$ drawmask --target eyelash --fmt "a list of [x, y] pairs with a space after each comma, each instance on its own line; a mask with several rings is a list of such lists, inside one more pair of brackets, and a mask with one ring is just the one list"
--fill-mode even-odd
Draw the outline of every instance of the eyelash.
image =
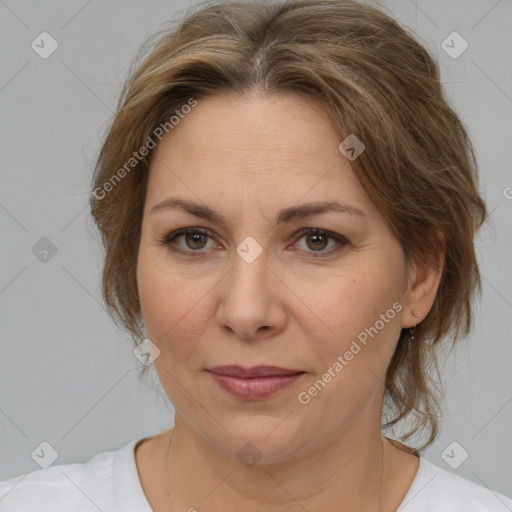
[[[208, 251], [204, 250], [200, 251], [184, 250], [176, 247], [176, 240], [179, 236], [189, 234], [198, 234], [208, 236], [209, 238], [213, 238], [206, 229], [190, 227], [192, 228], [183, 228], [173, 232], [159, 240], [159, 244], [170, 249], [171, 251], [193, 257], [203, 256]], [[335, 240], [338, 246], [328, 251], [307, 251], [313, 253], [314, 257], [321, 257], [333, 254], [349, 243], [349, 241], [343, 236], [318, 228], [302, 228], [293, 236], [298, 236], [297, 241], [306, 235], [322, 235], [334, 240]]]

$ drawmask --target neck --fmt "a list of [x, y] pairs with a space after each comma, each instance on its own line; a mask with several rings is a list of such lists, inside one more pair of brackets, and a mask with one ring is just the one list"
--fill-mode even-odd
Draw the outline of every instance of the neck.
[[390, 475], [393, 471], [393, 447], [380, 435], [380, 427], [355, 425], [332, 439], [325, 439], [323, 446], [292, 460], [250, 466], [213, 446], [203, 437], [190, 428], [177, 412], [172, 441], [168, 455], [167, 480], [169, 486], [172, 504], [175, 510], [199, 510], [206, 507], [212, 511], [237, 509], [249, 512], [298, 510], [298, 506], [308, 510], [335, 509], [341, 512], [374, 512], [385, 510], [383, 503], [391, 501], [389, 492], [383, 490], [390, 487]]

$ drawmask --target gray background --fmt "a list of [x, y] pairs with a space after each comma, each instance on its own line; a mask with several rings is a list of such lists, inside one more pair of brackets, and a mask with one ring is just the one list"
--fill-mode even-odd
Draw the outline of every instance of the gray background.
[[[54, 465], [87, 460], [97, 453], [118, 449], [135, 438], [155, 434], [172, 426], [172, 409], [154, 374], [141, 383], [137, 378], [138, 360], [133, 356], [130, 338], [116, 328], [104, 310], [99, 292], [101, 253], [97, 240], [89, 235], [87, 203], [93, 163], [132, 58], [140, 44], [166, 20], [193, 2], [145, 1], [51, 1], [39, 2], [0, 0], [0, 21], [2, 73], [0, 80], [1, 136], [1, 186], [0, 205], [2, 271], [0, 279], [0, 303], [2, 319], [0, 377], [0, 480], [40, 468], [30, 456], [43, 440], [49, 442], [59, 453]], [[444, 360], [442, 368], [447, 399], [446, 413], [438, 440], [423, 455], [433, 463], [512, 497], [512, 380], [510, 368], [512, 349], [509, 323], [512, 313], [512, 276], [509, 268], [512, 243], [512, 184], [510, 148], [512, 101], [510, 54], [512, 46], [512, 4], [511, 0], [446, 1], [381, 1], [403, 25], [409, 26], [439, 60], [447, 92], [473, 137], [481, 169], [481, 185], [494, 225], [485, 226], [478, 240], [478, 251], [483, 277], [483, 293], [475, 314], [476, 325], [470, 339]], [[57, 40], [59, 47], [48, 59], [43, 59], [30, 47], [33, 40], [45, 30]], [[458, 31], [470, 45], [458, 59], [451, 58], [440, 45], [451, 32]], [[470, 455], [456, 470], [448, 466], [441, 454], [453, 440]], [[51, 240], [58, 250], [45, 264], [31, 250], [43, 236]], [[457, 445], [452, 456], [460, 459], [462, 451]]]

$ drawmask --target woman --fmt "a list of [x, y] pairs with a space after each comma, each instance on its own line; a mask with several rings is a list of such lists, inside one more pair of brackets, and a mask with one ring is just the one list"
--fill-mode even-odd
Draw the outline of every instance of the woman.
[[351, 511], [504, 510], [512, 508], [512, 500], [426, 462], [418, 450], [382, 435], [381, 428], [409, 422], [402, 440], [424, 433], [423, 448], [434, 440], [437, 430], [438, 402], [429, 380], [437, 346], [448, 336], [454, 341], [470, 332], [472, 297], [481, 285], [473, 238], [486, 217], [486, 207], [477, 190], [475, 157], [464, 127], [443, 96], [437, 66], [426, 51], [392, 19], [367, 5], [346, 1], [308, 0], [274, 4], [255, 2], [209, 5], [190, 13], [179, 27], [165, 31], [127, 83], [97, 163], [91, 199], [92, 215], [102, 235], [106, 251], [102, 291], [114, 318], [132, 334], [145, 369], [153, 364], [175, 409], [175, 427], [154, 437], [135, 440], [120, 450], [98, 455], [85, 464], [56, 466], [2, 483], [2, 510], [137, 510]]

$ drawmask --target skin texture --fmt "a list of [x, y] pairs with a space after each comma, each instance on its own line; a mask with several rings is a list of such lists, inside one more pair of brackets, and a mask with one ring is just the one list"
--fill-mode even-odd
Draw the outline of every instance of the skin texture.
[[[161, 382], [176, 411], [168, 475], [165, 470], [170, 430], [141, 442], [136, 449], [136, 463], [144, 491], [154, 510], [171, 510], [165, 485], [169, 482], [174, 509], [268, 511], [330, 510], [347, 511], [396, 510], [416, 474], [418, 458], [394, 447], [380, 435], [380, 426], [385, 374], [402, 328], [421, 322], [431, 308], [439, 283], [441, 269], [406, 267], [402, 249], [383, 217], [356, 179], [349, 160], [338, 150], [339, 139], [322, 104], [291, 94], [262, 97], [255, 94], [242, 99], [228, 94], [204, 99], [159, 143], [151, 165], [138, 258], [137, 279], [147, 336], [161, 351], [154, 363]], [[220, 388], [205, 369], [226, 364], [245, 366], [273, 365], [306, 371], [298, 382], [264, 401], [238, 399]], [[348, 349], [360, 333], [374, 324], [396, 302], [402, 306], [323, 389], [305, 405], [298, 401], [298, 394], [309, 389]], [[279, 210], [316, 201], [341, 201], [363, 211], [365, 217], [332, 212], [277, 225], [272, 221]], [[185, 198], [215, 209], [227, 220], [227, 227], [174, 208], [150, 213], [153, 206], [171, 196]], [[178, 254], [160, 243], [173, 231], [187, 226], [208, 230], [208, 237], [179, 236], [173, 246], [189, 252], [204, 252], [201, 256]], [[264, 251], [249, 264], [235, 250], [250, 235]], [[255, 466], [246, 466], [236, 455], [246, 443], [254, 443], [262, 457]], [[297, 234], [301, 228], [319, 228], [347, 238], [346, 244], [338, 244], [334, 238]]]

